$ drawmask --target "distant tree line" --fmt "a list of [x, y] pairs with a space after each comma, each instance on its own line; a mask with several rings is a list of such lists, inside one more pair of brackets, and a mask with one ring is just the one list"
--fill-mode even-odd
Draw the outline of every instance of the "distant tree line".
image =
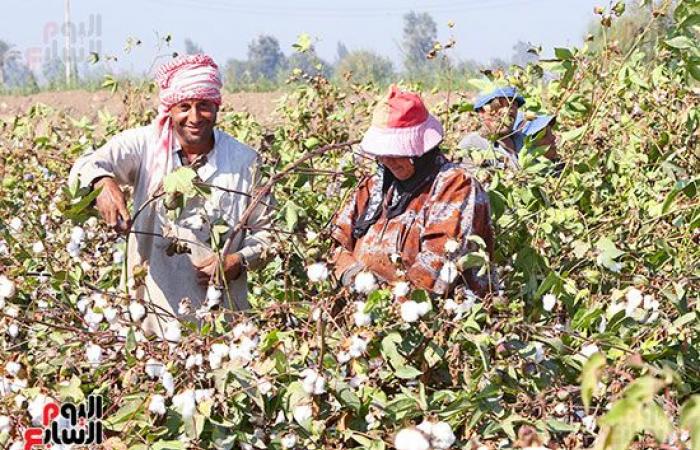
[[[297, 69], [310, 74], [321, 74], [341, 84], [352, 83], [385, 85], [398, 78], [428, 85], [441, 85], [445, 78], [460, 79], [472, 78], [482, 69], [506, 69], [514, 64], [522, 66], [538, 60], [538, 55], [532, 44], [520, 41], [515, 44], [510, 60], [496, 58], [484, 63], [472, 59], [456, 60], [445, 50], [452, 44], [439, 43], [437, 24], [430, 14], [411, 11], [403, 16], [403, 34], [399, 49], [402, 57], [402, 70], [398, 70], [389, 58], [368, 49], [350, 49], [342, 42], [338, 42], [335, 61], [326, 61], [317, 54], [312, 44], [302, 52], [292, 51], [285, 54], [276, 37], [264, 34], [256, 37], [248, 45], [246, 59], [230, 59], [222, 65], [227, 90], [235, 91], [263, 91], [276, 89], [282, 86], [293, 70]], [[41, 84], [37, 80], [37, 75], [23, 63], [20, 53], [6, 42], [0, 40], [0, 91], [36, 91], [41, 87], [60, 88], [65, 84], [64, 73], [64, 61], [59, 58], [44, 61], [41, 70]], [[638, 8], [615, 25], [609, 34], [621, 42], [623, 48], [634, 39], [638, 26], [649, 12]], [[80, 73], [75, 65], [72, 70], [76, 78], [72, 87], [84, 87], [98, 84], [99, 71]], [[199, 53], [206, 50], [187, 37], [184, 42], [184, 51], [189, 54]], [[592, 25], [590, 30], [595, 39], [600, 36], [600, 25]]]

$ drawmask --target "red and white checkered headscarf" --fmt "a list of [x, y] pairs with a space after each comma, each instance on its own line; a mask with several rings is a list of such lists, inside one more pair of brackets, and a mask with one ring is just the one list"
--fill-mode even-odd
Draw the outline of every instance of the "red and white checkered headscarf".
[[178, 103], [187, 100], [208, 100], [214, 102], [217, 106], [221, 104], [221, 90], [222, 85], [220, 73], [217, 65], [210, 56], [202, 54], [180, 56], [159, 67], [155, 74], [155, 79], [160, 89], [158, 114], [154, 122], [156, 132], [155, 139], [156, 150], [152, 154], [148, 168], [148, 191], [152, 195], [166, 173], [172, 148], [173, 128], [169, 113], [171, 108]]

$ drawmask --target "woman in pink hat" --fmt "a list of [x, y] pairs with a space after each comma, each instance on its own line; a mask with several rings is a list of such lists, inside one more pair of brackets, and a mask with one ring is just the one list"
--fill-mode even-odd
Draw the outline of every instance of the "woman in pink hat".
[[361, 181], [351, 198], [335, 217], [332, 235], [339, 245], [333, 256], [337, 277], [346, 285], [351, 285], [358, 272], [369, 271], [384, 281], [391, 283], [405, 280], [417, 287], [440, 295], [450, 293], [459, 283], [482, 297], [492, 289], [489, 273], [479, 274], [479, 268], [456, 273], [453, 263], [462, 255], [475, 249], [475, 244], [466, 237], [477, 235], [483, 239], [490, 255], [493, 248], [493, 235], [487, 194], [466, 168], [448, 161], [438, 148], [443, 136], [443, 128], [437, 119], [429, 114], [419, 95], [392, 87], [388, 97], [381, 101], [373, 113], [372, 122], [361, 143], [362, 151], [376, 158], [379, 167], [376, 174]]

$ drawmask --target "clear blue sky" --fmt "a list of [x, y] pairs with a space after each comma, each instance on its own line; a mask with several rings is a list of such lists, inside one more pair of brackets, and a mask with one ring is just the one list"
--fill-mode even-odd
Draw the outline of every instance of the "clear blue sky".
[[[173, 51], [181, 51], [185, 37], [192, 39], [222, 64], [230, 57], [245, 59], [248, 42], [259, 34], [272, 34], [278, 38], [285, 53], [291, 52], [291, 47], [300, 33], [307, 32], [318, 40], [315, 45], [320, 56], [332, 62], [335, 58], [337, 42], [342, 40], [349, 49], [371, 49], [389, 57], [399, 66], [401, 59], [399, 45], [402, 35], [402, 15], [411, 10], [430, 13], [437, 22], [440, 40], [454, 36], [458, 42], [452, 55], [462, 59], [470, 58], [482, 61], [495, 57], [509, 58], [515, 41], [522, 40], [542, 45], [547, 53], [554, 46], [580, 44], [593, 15], [593, 5], [606, 4], [605, 0], [366, 0], [343, 1], [299, 0], [290, 1], [256, 0], [245, 2], [238, 0], [71, 0], [72, 23], [83, 24], [86, 35], [89, 31], [91, 15], [99, 15], [101, 20], [100, 34], [78, 40], [77, 47], [88, 53], [91, 39], [95, 45], [98, 40], [103, 52], [118, 56], [117, 69], [144, 72], [157, 54], [155, 32], [173, 34]], [[0, 17], [0, 38], [12, 44], [27, 58], [41, 58], [56, 45], [61, 52], [64, 39], [54, 27], [63, 24], [64, 0], [0, 0], [3, 13]], [[127, 55], [122, 50], [129, 35], [141, 39], [144, 44]], [[456, 26], [451, 30], [446, 26], [451, 19]]]

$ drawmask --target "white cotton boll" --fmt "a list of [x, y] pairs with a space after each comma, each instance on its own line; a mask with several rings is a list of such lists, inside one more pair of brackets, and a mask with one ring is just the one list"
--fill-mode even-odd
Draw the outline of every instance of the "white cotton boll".
[[626, 309], [625, 304], [619, 303], [614, 303], [609, 306], [608, 310], [611, 317], [613, 317], [621, 311], [623, 311]]
[[342, 351], [337, 354], [337, 359], [338, 363], [342, 364], [346, 363], [352, 359], [349, 353], [344, 351]]
[[602, 315], [601, 320], [598, 326], [598, 332], [600, 333], [604, 333], [607, 327], [607, 319], [604, 315], [603, 317]]
[[408, 282], [402, 281], [398, 281], [395, 285], [392, 291], [394, 297], [404, 297], [408, 295], [410, 291], [410, 286]]
[[311, 419], [313, 414], [312, 410], [311, 405], [307, 404], [302, 404], [294, 407], [293, 410], [293, 417], [297, 423], [302, 424], [306, 422]]
[[28, 405], [27, 410], [32, 420], [32, 424], [35, 426], [40, 426], [42, 422], [44, 406], [49, 403], [54, 402], [52, 398], [40, 393], [30, 401]]
[[86, 312], [87, 308], [90, 303], [90, 299], [86, 297], [82, 297], [77, 301], [76, 306], [80, 312], [84, 314]]
[[356, 358], [361, 356], [365, 353], [368, 344], [366, 340], [358, 336], [353, 336], [349, 346], [348, 353], [351, 357]]
[[419, 316], [423, 316], [429, 312], [432, 308], [431, 302], [427, 301], [423, 301], [425, 302], [418, 302], [417, 305]]
[[540, 363], [545, 359], [545, 354], [544, 345], [540, 342], [536, 342], [534, 345], [535, 353], [533, 356], [534, 361], [539, 364]]
[[458, 251], [460, 246], [459, 242], [453, 239], [450, 239], [445, 242], [444, 247], [444, 251], [448, 254], [454, 253]]
[[420, 317], [420, 309], [418, 303], [412, 300], [407, 301], [402, 303], [400, 308], [400, 312], [402, 320], [408, 323], [416, 322]]
[[174, 396], [172, 401], [174, 406], [181, 414], [184, 419], [188, 419], [192, 418], [195, 412], [196, 406], [196, 401], [194, 391], [189, 389]]
[[150, 358], [146, 363], [145, 368], [145, 372], [149, 378], [154, 379], [161, 377], [165, 370], [164, 365], [160, 361]]
[[238, 323], [234, 328], [232, 332], [233, 334], [233, 338], [236, 340], [240, 339], [245, 336], [252, 336], [257, 333], [257, 329], [253, 323], [247, 322]]
[[580, 351], [581, 355], [582, 355], [587, 358], [589, 358], [594, 354], [599, 352], [599, 347], [595, 344], [587, 344], [582, 347]]
[[13, 377], [17, 375], [21, 369], [21, 364], [18, 363], [13, 361], [9, 361], [5, 366], [5, 372]]
[[11, 298], [15, 295], [16, 291], [15, 285], [8, 277], [4, 275], [0, 275], [0, 298], [7, 299]]
[[257, 383], [258, 390], [262, 395], [266, 395], [271, 392], [271, 391], [273, 387], [272, 383], [269, 380], [265, 379], [259, 379]]
[[168, 371], [164, 370], [162, 374], [161, 382], [168, 395], [168, 396], [172, 396], [174, 392], [175, 388], [174, 378], [172, 374]]
[[406, 428], [399, 431], [395, 437], [394, 444], [396, 450], [430, 450], [430, 443], [424, 434], [420, 431], [414, 428]]
[[432, 434], [431, 443], [434, 450], [445, 450], [450, 448], [454, 443], [456, 439], [451, 427], [448, 423], [444, 422], [438, 422], [432, 425]]
[[198, 389], [194, 391], [196, 404], [197, 403], [198, 404], [204, 401], [211, 400], [214, 390], [212, 389]]
[[164, 336], [165, 340], [171, 343], [176, 343], [180, 342], [181, 338], [181, 325], [179, 321], [170, 321], [165, 325]]
[[371, 315], [364, 313], [365, 302], [359, 302], [358, 300], [355, 304], [356, 311], [353, 316], [354, 320], [356, 326], [360, 327], [369, 326], [371, 325], [372, 321]]
[[32, 245], [32, 249], [33, 253], [38, 254], [40, 254], [44, 252], [45, 251], [45, 247], [43, 243], [44, 242], [38, 241]]
[[154, 394], [152, 397], [148, 408], [149, 412], [159, 415], [164, 415], [166, 412], [165, 397], [159, 394]]
[[286, 434], [280, 441], [280, 443], [283, 449], [290, 449], [294, 447], [297, 443], [297, 436], [294, 434]]
[[561, 402], [556, 404], [554, 409], [553, 411], [555, 415], [559, 416], [563, 416], [568, 414], [569, 412], [569, 408], [567, 404]]
[[74, 258], [78, 257], [80, 255], [81, 247], [80, 243], [74, 242], [75, 241], [71, 241], [66, 245], [66, 249], [70, 256]]
[[178, 314], [181, 315], [188, 315], [192, 313], [192, 304], [191, 299], [187, 298], [182, 298], [184, 299], [181, 299], [178, 305]]
[[110, 305], [107, 299], [103, 294], [99, 293], [96, 293], [91, 296], [92, 300], [95, 308], [99, 308], [101, 309], [105, 308]]
[[118, 318], [118, 310], [114, 308], [110, 307], [103, 309], [103, 314], [108, 323], [112, 324], [116, 322]]
[[308, 266], [307, 271], [307, 275], [310, 281], [316, 283], [325, 281], [328, 277], [329, 273], [328, 269], [325, 263], [318, 262]]
[[556, 304], [557, 300], [555, 296], [551, 294], [547, 294], [542, 297], [542, 305], [544, 310], [548, 312], [552, 311]]
[[581, 419], [582, 423], [587, 431], [592, 434], [595, 433], [596, 427], [597, 427], [596, 418], [594, 415], [587, 415]]
[[139, 347], [139, 348], [136, 349], [135, 354], [136, 359], [141, 360], [145, 357], [145, 351], [144, 349]]
[[625, 296], [627, 302], [625, 308], [626, 316], [632, 316], [635, 310], [642, 304], [643, 298], [642, 293], [638, 289], [633, 287], [628, 289]]
[[0, 433], [10, 433], [11, 429], [11, 422], [9, 417], [7, 416], [2, 415], [1, 417], [0, 415]]
[[12, 338], [16, 338], [19, 334], [19, 326], [15, 323], [11, 323], [8, 328], [8, 335]]
[[116, 264], [122, 264], [124, 260], [124, 252], [120, 250], [116, 250], [112, 253], [113, 263]]
[[12, 318], [17, 318], [19, 315], [19, 309], [14, 305], [7, 305], [5, 308], [4, 314]]
[[211, 285], [207, 287], [206, 298], [206, 303], [208, 308], [212, 308], [220, 303], [222, 296], [222, 291], [215, 286]]
[[301, 374], [304, 378], [302, 382], [302, 385], [305, 392], [312, 395], [319, 395], [325, 393], [325, 378], [313, 369], [305, 369]]
[[450, 284], [457, 278], [458, 272], [457, 266], [454, 262], [450, 261], [446, 261], [443, 265], [440, 271], [439, 275], [439, 279], [445, 283]]
[[20, 218], [16, 217], [13, 217], [9, 223], [9, 226], [11, 230], [15, 233], [20, 233], [23, 229], [23, 223]]
[[146, 311], [144, 305], [136, 301], [132, 301], [129, 305], [128, 309], [132, 321], [137, 322], [141, 320], [145, 315]]
[[203, 363], [203, 355], [201, 354], [197, 354], [195, 355], [190, 355], [186, 360], [185, 366], [187, 370], [191, 369], [196, 366], [201, 366]]
[[357, 274], [354, 281], [354, 291], [364, 294], [368, 294], [377, 289], [377, 285], [375, 276], [370, 272], [364, 271]]
[[208, 360], [210, 368], [214, 370], [218, 369], [222, 366], [223, 358], [219, 355], [213, 352], [210, 352], [208, 356]]
[[366, 380], [367, 382], [368, 378], [368, 377], [364, 375], [356, 375], [350, 379], [348, 383], [352, 388], [356, 389], [363, 385]]
[[84, 229], [79, 226], [76, 226], [72, 228], [70, 239], [72, 242], [79, 243], [83, 242], [85, 238], [85, 233]]
[[94, 328], [101, 323], [104, 317], [103, 313], [97, 313], [91, 308], [87, 310], [84, 316], [85, 322], [90, 326]]
[[417, 429], [425, 434], [425, 436], [431, 437], [430, 436], [432, 435], [433, 423], [427, 420], [423, 420], [420, 424], [416, 426]]
[[94, 367], [98, 366], [102, 362], [103, 349], [99, 345], [93, 344], [89, 344], [85, 351], [86, 358], [89, 363]]
[[650, 310], [655, 311], [659, 309], [660, 305], [660, 303], [651, 295], [645, 295], [644, 297], [643, 304], [643, 308], [648, 311]]
[[223, 343], [214, 343], [211, 347], [211, 353], [213, 353], [223, 358], [229, 355], [230, 349], [228, 345]]
[[0, 297], [0, 310], [4, 310], [6, 303], [4, 298], [2, 297]]

